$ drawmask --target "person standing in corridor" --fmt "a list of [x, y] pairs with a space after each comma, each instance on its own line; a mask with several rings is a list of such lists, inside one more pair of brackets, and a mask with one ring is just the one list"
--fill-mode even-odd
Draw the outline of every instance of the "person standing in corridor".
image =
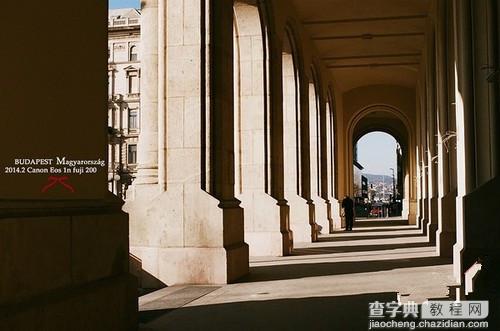
[[346, 195], [342, 201], [343, 215], [345, 217], [346, 223], [346, 231], [352, 231], [354, 220], [354, 203], [352, 199], [347, 195]]

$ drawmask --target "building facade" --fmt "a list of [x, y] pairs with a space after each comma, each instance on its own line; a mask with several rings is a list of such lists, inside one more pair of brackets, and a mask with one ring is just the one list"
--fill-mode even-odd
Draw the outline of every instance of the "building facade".
[[109, 190], [122, 198], [126, 198], [126, 190], [133, 180], [137, 169], [137, 145], [140, 127], [140, 11], [132, 8], [127, 9], [117, 9], [109, 11], [108, 26], [108, 93], [109, 97], [108, 108], [109, 160], [108, 167], [109, 175], [108, 179]]

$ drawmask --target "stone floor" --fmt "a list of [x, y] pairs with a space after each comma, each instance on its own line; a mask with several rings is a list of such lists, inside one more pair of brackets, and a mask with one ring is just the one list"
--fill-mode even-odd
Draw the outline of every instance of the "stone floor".
[[435, 253], [435, 247], [428, 244], [427, 239], [417, 227], [405, 225], [405, 221], [393, 220], [357, 220], [353, 232], [340, 232], [321, 236], [318, 243], [296, 243], [293, 255], [285, 257], [254, 258], [251, 262], [251, 273], [239, 283], [221, 286], [173, 286], [151, 293], [140, 298], [140, 331], [162, 330], [368, 330], [368, 302], [413, 301], [420, 303], [431, 298], [445, 298], [448, 294], [448, 285], [453, 285], [451, 260], [439, 258]]

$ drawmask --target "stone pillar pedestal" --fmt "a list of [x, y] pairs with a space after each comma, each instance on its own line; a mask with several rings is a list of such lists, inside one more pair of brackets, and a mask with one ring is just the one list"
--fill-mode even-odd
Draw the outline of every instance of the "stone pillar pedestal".
[[310, 224], [310, 207], [305, 199], [295, 194], [291, 193], [288, 196], [288, 203], [290, 207], [290, 228], [292, 229], [294, 242], [311, 242], [314, 236], [313, 235], [315, 226]]
[[408, 224], [411, 225], [417, 225], [417, 200], [410, 199], [409, 201], [408, 216]]
[[428, 233], [429, 217], [429, 201], [427, 198], [423, 198], [425, 199], [422, 199], [423, 213], [423, 217], [421, 220], [420, 226], [424, 235], [427, 235]]
[[160, 281], [168, 285], [179, 284], [224, 284], [233, 281], [248, 273], [248, 247], [243, 240], [243, 211], [237, 200], [221, 202], [200, 189], [196, 182], [176, 185], [171, 184], [166, 192], [150, 199], [136, 196], [134, 201], [127, 202], [126, 209], [130, 211], [131, 225], [131, 252], [141, 258], [144, 270]]
[[[289, 208], [285, 201], [280, 205], [275, 199], [264, 193], [256, 192], [248, 196], [244, 193], [238, 197], [243, 201], [242, 206], [244, 210], [250, 209], [252, 212], [245, 212], [245, 241], [249, 246], [250, 256], [277, 256], [290, 255], [293, 243], [291, 232], [287, 226], [282, 227], [281, 220], [288, 218]], [[248, 205], [244, 202], [250, 201]]]
[[456, 192], [449, 192], [445, 197], [439, 198], [438, 202], [440, 213], [440, 227], [437, 232], [436, 237], [437, 237], [436, 248], [439, 255], [443, 257], [453, 257], [453, 245], [455, 244], [456, 236], [455, 226], [456, 216], [456, 208], [455, 204], [456, 196]]
[[341, 215], [340, 217], [341, 210], [341, 206], [340, 202], [336, 199], [332, 197], [330, 201], [331, 205], [331, 212], [332, 224], [333, 230], [329, 232], [331, 233], [334, 231], [340, 230], [342, 228], [341, 223]]
[[429, 210], [430, 220], [427, 225], [427, 236], [429, 240], [430, 243], [435, 244], [436, 242], [436, 233], [438, 229], [438, 197], [434, 197], [429, 199]]
[[328, 203], [324, 198], [317, 196], [313, 197], [314, 208], [315, 222], [317, 226], [317, 232], [323, 234], [328, 234], [330, 231], [330, 225], [328, 209]]

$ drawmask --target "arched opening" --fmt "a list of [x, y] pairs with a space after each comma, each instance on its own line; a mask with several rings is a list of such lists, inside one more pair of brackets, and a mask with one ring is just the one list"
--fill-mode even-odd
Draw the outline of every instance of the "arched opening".
[[[415, 155], [412, 148], [414, 141], [411, 134], [412, 130], [408, 120], [402, 112], [395, 108], [387, 105], [372, 105], [359, 110], [350, 122], [348, 133], [350, 137], [348, 149], [349, 154], [347, 159], [348, 179], [349, 195], [362, 194], [356, 192], [354, 183], [355, 175], [355, 168], [354, 164], [356, 159], [355, 150], [356, 143], [366, 134], [376, 131], [383, 132], [391, 136], [398, 142], [400, 159], [393, 168], [395, 173], [395, 179], [399, 177], [400, 195], [399, 197], [400, 203], [398, 207], [393, 200], [394, 206], [393, 216], [397, 207], [399, 208], [398, 215], [411, 224], [415, 224], [415, 216], [414, 207], [410, 205], [410, 198], [416, 189], [412, 179], [416, 176], [414, 164]], [[388, 207], [379, 206], [386, 209], [382, 215], [389, 216]], [[392, 182], [392, 171], [389, 166], [389, 176]], [[396, 153], [397, 148], [394, 148], [393, 158]], [[359, 185], [361, 185], [361, 177], [358, 178]], [[390, 200], [390, 195], [385, 196]], [[392, 198], [394, 198], [394, 192], [392, 192]]]
[[134, 45], [130, 47], [129, 54], [129, 61], [134, 62], [139, 60], [138, 55], [138, 50], [137, 46]]
[[404, 194], [403, 181], [403, 152], [401, 146], [395, 137], [388, 133], [381, 131], [371, 131], [358, 138], [354, 143], [353, 159], [353, 199], [355, 203], [355, 214], [357, 218], [367, 218], [400, 217], [403, 203], [402, 198]]

